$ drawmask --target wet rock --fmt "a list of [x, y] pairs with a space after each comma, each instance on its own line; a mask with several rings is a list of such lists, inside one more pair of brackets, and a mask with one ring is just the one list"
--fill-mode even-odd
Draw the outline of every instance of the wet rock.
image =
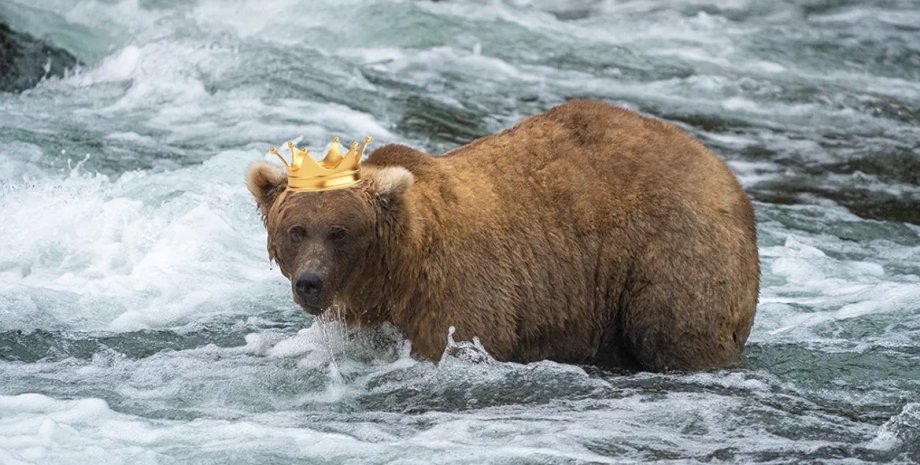
[[63, 76], [67, 70], [79, 64], [78, 60], [67, 51], [51, 45], [28, 34], [14, 31], [6, 24], [0, 22], [0, 91], [11, 92], [18, 92], [33, 87], [45, 77], [56, 76]]

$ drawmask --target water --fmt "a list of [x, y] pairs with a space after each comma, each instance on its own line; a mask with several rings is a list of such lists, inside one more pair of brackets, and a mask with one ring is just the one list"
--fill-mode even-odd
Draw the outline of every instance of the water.
[[[2, 464], [39, 463], [465, 463], [756, 462], [920, 462], [920, 64], [920, 7], [912, 1], [551, 1], [405, 2], [269, 0], [252, 4], [169, 0], [2, 0], [0, 19], [65, 47], [86, 64], [76, 75], [46, 81], [27, 93], [0, 95], [0, 453]], [[547, 362], [524, 365], [492, 362], [473, 345], [456, 344], [441, 364], [411, 359], [408, 346], [391, 328], [352, 336], [336, 323], [318, 324], [294, 308], [287, 283], [267, 260], [262, 226], [243, 182], [244, 167], [274, 146], [295, 137], [319, 151], [331, 135], [406, 143], [435, 152], [449, 149], [573, 97], [599, 98], [676, 121], [726, 158], [756, 202], [763, 271], [762, 295], [744, 369], [692, 374], [613, 373]]]

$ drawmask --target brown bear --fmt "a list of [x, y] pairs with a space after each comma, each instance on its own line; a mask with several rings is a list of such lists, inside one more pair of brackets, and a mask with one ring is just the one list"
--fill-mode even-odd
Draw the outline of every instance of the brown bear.
[[676, 126], [598, 101], [572, 101], [437, 157], [399, 144], [377, 148], [359, 169], [360, 183], [345, 188], [313, 192], [286, 191], [287, 176], [271, 163], [256, 163], [248, 171], [248, 188], [255, 197], [268, 232], [268, 253], [291, 282], [295, 301], [314, 316], [333, 306], [342, 309], [347, 323], [358, 326], [389, 322], [402, 329], [411, 341], [414, 354], [438, 361], [445, 349], [449, 327], [455, 327], [454, 340], [478, 338], [491, 355], [501, 361], [529, 362], [543, 360], [654, 371], [706, 369], [739, 366], [755, 313], [760, 282], [753, 207], [732, 172], [711, 151]]

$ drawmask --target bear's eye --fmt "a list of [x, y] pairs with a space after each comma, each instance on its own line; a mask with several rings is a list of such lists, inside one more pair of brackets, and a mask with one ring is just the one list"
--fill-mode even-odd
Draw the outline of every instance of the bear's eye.
[[290, 239], [294, 242], [300, 242], [304, 239], [305, 235], [305, 230], [300, 226], [292, 226], [288, 231]]
[[336, 227], [331, 229], [327, 236], [328, 240], [332, 242], [339, 243], [343, 241], [346, 237], [346, 230], [340, 227]]

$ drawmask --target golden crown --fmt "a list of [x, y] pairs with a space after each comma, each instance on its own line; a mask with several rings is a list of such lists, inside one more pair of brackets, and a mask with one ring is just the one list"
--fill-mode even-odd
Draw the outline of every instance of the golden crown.
[[348, 152], [343, 156], [339, 138], [334, 136], [331, 146], [322, 160], [318, 162], [313, 159], [308, 149], [300, 149], [292, 142], [287, 142], [293, 156], [290, 165], [274, 146], [268, 151], [280, 159], [287, 169], [287, 190], [300, 192], [329, 190], [342, 188], [357, 184], [360, 180], [358, 173], [360, 162], [366, 148], [373, 141], [368, 135], [364, 140], [364, 144], [359, 148], [358, 142], [353, 142]]

